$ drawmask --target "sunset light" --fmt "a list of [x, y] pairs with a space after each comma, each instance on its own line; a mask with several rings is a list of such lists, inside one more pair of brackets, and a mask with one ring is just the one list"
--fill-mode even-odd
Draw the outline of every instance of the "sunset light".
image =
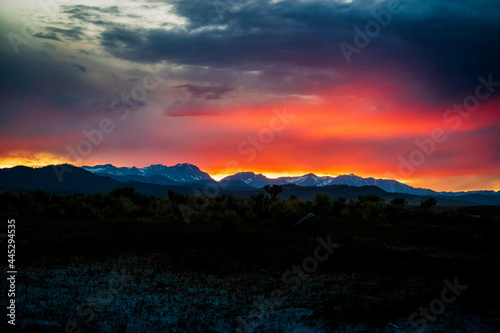
[[[384, 1], [322, 1], [302, 2], [289, 6], [287, 1], [274, 1], [261, 6], [246, 1], [238, 5], [165, 1], [154, 3], [123, 1], [49, 1], [45, 4], [34, 1], [8, 1], [2, 11], [2, 29], [8, 37], [1, 40], [2, 124], [0, 151], [1, 167], [10, 167], [19, 164], [33, 166], [68, 163], [78, 166], [101, 164], [143, 167], [153, 164], [193, 163], [216, 178], [239, 171], [250, 171], [271, 176], [356, 174], [364, 177], [389, 178], [417, 186], [442, 190], [497, 189], [500, 176], [499, 142], [500, 106], [497, 42], [489, 43], [479, 21], [465, 35], [458, 20], [444, 20], [429, 5], [403, 1], [394, 4]], [[355, 28], [382, 20], [390, 12], [390, 25], [380, 24], [380, 32], [363, 36]], [[407, 25], [436, 19], [439, 27], [420, 26], [418, 32]], [[473, 5], [470, 16], [476, 19], [488, 11], [479, 5]], [[447, 11], [466, 20], [470, 15], [451, 6]], [[245, 17], [261, 17], [258, 22], [248, 22]], [[489, 29], [493, 41], [497, 30]], [[492, 17], [481, 22], [496, 22]], [[344, 9], [353, 14], [344, 16]]]
[[185, 332], [258, 333], [357, 333], [362, 332], [497, 333], [500, 329], [499, 241], [500, 237], [500, 0], [0, 0], [0, 230], [4, 283], [0, 332], [141, 333]]

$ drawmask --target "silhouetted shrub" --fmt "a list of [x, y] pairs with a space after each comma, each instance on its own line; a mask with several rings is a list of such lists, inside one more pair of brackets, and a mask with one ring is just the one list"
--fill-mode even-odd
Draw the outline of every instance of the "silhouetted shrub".
[[360, 196], [359, 195], [358, 199], [360, 203], [369, 202], [378, 202], [382, 200], [379, 196], [372, 194], [368, 194], [370, 195]]
[[420, 208], [425, 209], [429, 209], [436, 205], [437, 204], [437, 200], [434, 198], [428, 198], [428, 199], [422, 202], [421, 201]]
[[407, 204], [407, 200], [406, 200], [405, 196], [401, 196], [403, 197], [398, 197], [392, 200], [391, 200], [390, 204], [396, 206], [405, 206]]
[[277, 195], [283, 191], [282, 186], [274, 184], [275, 185], [269, 186], [271, 185], [266, 185], [264, 186], [264, 190], [270, 194], [271, 198], [271, 199], [275, 200], [277, 197]]

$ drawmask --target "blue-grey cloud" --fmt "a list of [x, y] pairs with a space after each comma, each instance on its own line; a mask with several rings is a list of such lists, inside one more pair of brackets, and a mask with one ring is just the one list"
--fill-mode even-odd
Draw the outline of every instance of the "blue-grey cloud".
[[233, 90], [233, 88], [226, 86], [204, 86], [189, 84], [175, 86], [172, 88], [185, 88], [192, 96], [197, 97], [202, 97], [208, 100], [214, 100], [219, 99], [225, 94]]
[[39, 38], [45, 39], [49, 39], [57, 41], [60, 41], [60, 38], [54, 33], [44, 33], [40, 32], [33, 35], [34, 37]]
[[335, 71], [351, 71], [359, 76], [352, 80], [361, 80], [363, 73], [386, 71], [393, 74], [394, 69], [412, 74], [428, 87], [428, 98], [432, 100], [465, 93], [474, 87], [476, 76], [491, 73], [500, 75], [500, 43], [500, 3], [496, 1], [457, 1], [445, 0], [429, 2], [401, 1], [399, 13], [391, 15], [391, 19], [360, 53], [352, 55], [353, 61], [348, 64], [339, 45], [344, 42], [353, 45], [356, 34], [355, 27], [364, 30], [368, 22], [377, 22], [373, 12], [379, 13], [386, 12], [390, 1], [354, 1], [350, 3], [327, 1], [310, 2], [291, 0], [275, 2], [263, 0], [238, 2], [228, 1], [217, 11], [212, 1], [174, 1], [176, 13], [186, 18], [188, 23], [184, 29], [172, 29], [132, 27], [110, 24], [100, 37], [102, 46], [115, 57], [137, 62], [152, 63], [166, 61], [177, 64], [206, 66], [216, 68], [290, 71], [298, 67], [314, 69], [320, 68]]
[[[170, 76], [186, 83], [185, 88], [196, 97], [195, 86], [187, 87], [193, 82], [203, 82], [203, 87], [225, 87], [236, 86], [256, 90], [260, 89], [279, 95], [308, 94], [326, 87], [368, 80], [373, 73], [407, 88], [409, 94], [417, 101], [447, 105], [459, 97], [469, 95], [477, 83], [477, 76], [492, 73], [495, 78], [500, 77], [500, 2], [491, 0], [476, 1], [464, 0], [439, 0], [431, 2], [400, 0], [400, 12], [392, 15], [389, 23], [358, 53], [352, 55], [352, 63], [347, 63], [339, 44], [344, 43], [354, 44], [357, 28], [364, 30], [367, 23], [377, 21], [372, 13], [385, 13], [391, 1], [359, 0], [350, 2], [327, 0], [310, 1], [288, 0], [274, 2], [269, 0], [221, 1], [217, 2], [200, 0], [168, 0], [138, 3], [146, 9], [167, 3], [173, 4], [172, 11], [186, 20], [186, 25], [173, 27], [166, 23], [155, 26], [135, 24], [125, 25], [123, 19], [140, 16], [140, 11], [132, 12], [125, 7], [113, 6], [61, 6], [61, 13], [66, 14], [71, 23], [53, 22], [34, 35], [39, 38], [74, 43], [82, 56], [93, 57], [105, 55], [133, 62], [139, 65], [163, 63], [176, 65]], [[46, 73], [45, 68], [34, 68], [41, 63], [35, 60], [29, 73]], [[12, 91], [16, 85], [15, 77], [7, 89]], [[95, 45], [97, 52], [88, 52], [88, 45]], [[61, 76], [72, 86], [73, 77]], [[84, 72], [89, 68], [82, 65], [74, 68]], [[220, 98], [220, 94], [215, 93], [210, 99]], [[56, 68], [50, 76], [61, 70]], [[6, 63], [13, 60], [5, 57]], [[8, 75], [9, 70], [2, 66]]]
[[82, 72], [83, 73], [87, 72], [86, 71], [86, 68], [84, 66], [77, 64], [73, 63], [72, 66], [74, 68]]

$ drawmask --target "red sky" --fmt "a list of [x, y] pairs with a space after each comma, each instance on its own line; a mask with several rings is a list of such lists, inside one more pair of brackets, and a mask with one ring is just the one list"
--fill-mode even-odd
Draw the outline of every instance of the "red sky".
[[442, 190], [461, 190], [500, 189], [500, 78], [498, 34], [492, 27], [500, 22], [480, 1], [465, 8], [444, 0], [437, 1], [432, 5], [401, 1], [401, 12], [391, 14], [391, 22], [348, 60], [342, 50], [342, 42], [356, 46], [356, 28], [374, 20], [373, 11], [382, 12], [389, 9], [386, 1], [332, 1], [330, 5], [318, 0], [307, 3], [285, 0], [253, 6], [249, 3], [215, 16], [209, 4], [201, 3], [204, 15], [181, 2], [158, 4], [156, 9], [141, 2], [95, 2], [93, 7], [63, 1], [49, 13], [28, 19], [39, 20], [29, 34], [22, 34], [26, 10], [38, 10], [36, 1], [4, 7], [1, 29], [12, 34], [0, 43], [0, 168], [22, 164], [35, 166], [66, 162], [78, 165], [107, 164], [142, 167], [154, 164], [193, 163], [216, 178], [240, 171], [252, 171], [270, 176], [299, 175], [312, 172], [318, 175], [356, 174], [360, 176], [395, 179], [413, 186]]

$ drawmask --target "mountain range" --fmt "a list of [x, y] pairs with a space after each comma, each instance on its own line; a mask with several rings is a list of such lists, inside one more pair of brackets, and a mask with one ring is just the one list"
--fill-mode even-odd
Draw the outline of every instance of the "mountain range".
[[[323, 187], [333, 185], [345, 185], [358, 187], [365, 186], [376, 186], [390, 193], [395, 193], [410, 194], [424, 196], [434, 196], [441, 195], [454, 196], [469, 194], [474, 194], [495, 195], [500, 193], [493, 191], [442, 192], [434, 191], [430, 189], [416, 188], [391, 179], [376, 179], [371, 177], [367, 178], [360, 177], [353, 174], [345, 175], [340, 175], [336, 177], [328, 176], [317, 176], [312, 173], [306, 174], [302, 176], [290, 177], [269, 178], [264, 175], [251, 172], [240, 172], [224, 178], [219, 182], [226, 183], [237, 184], [241, 186], [247, 185], [256, 188], [261, 188], [267, 185], [277, 185], [292, 184], [303, 187], [308, 186]], [[187, 183], [197, 183], [201, 184], [207, 181], [214, 181], [209, 174], [200, 170], [197, 166], [188, 163], [184, 163], [173, 166], [153, 165], [144, 168], [128, 167], [116, 167], [110, 164], [91, 166], [83, 166], [82, 168], [90, 172], [103, 176], [107, 176], [123, 182], [131, 180], [162, 185], [180, 185]]]
[[500, 205], [500, 191], [438, 192], [429, 189], [415, 188], [391, 179], [362, 178], [353, 174], [334, 177], [330, 176], [317, 176], [311, 173], [296, 177], [282, 177], [274, 179], [251, 172], [241, 172], [224, 178], [217, 182], [207, 173], [202, 171], [195, 165], [185, 163], [172, 166], [157, 164], [142, 168], [132, 167], [116, 167], [110, 164], [78, 167], [68, 165], [31, 168], [22, 166], [0, 169], [0, 189], [20, 190], [22, 191], [39, 189], [55, 193], [73, 193], [77, 192], [88, 193], [102, 192], [125, 186], [132, 186], [139, 192], [156, 195], [165, 195], [170, 189], [187, 195], [202, 192], [210, 185], [217, 186], [220, 194], [232, 194], [243, 198], [261, 191], [263, 186], [272, 184], [283, 185], [283, 193], [279, 196], [284, 198], [294, 195], [301, 199], [311, 200], [318, 193], [328, 193], [332, 195], [355, 199], [360, 195], [375, 194], [389, 200], [398, 196], [405, 195], [410, 203], [418, 204], [422, 198], [434, 196], [444, 205], [469, 205], [473, 204], [490, 205]]
[[360, 187], [363, 186], [376, 186], [388, 192], [421, 195], [434, 195], [438, 193], [431, 190], [412, 187], [394, 180], [386, 179], [362, 178], [353, 174], [347, 175], [341, 175], [336, 177], [328, 176], [317, 176], [311, 173], [302, 176], [292, 177], [282, 177], [274, 179], [271, 179], [261, 174], [256, 174], [252, 172], [242, 172], [222, 179], [225, 180], [240, 180], [251, 186], [258, 187], [262, 187], [268, 184], [275, 184], [279, 185], [288, 184], [292, 184], [300, 186], [317, 186], [322, 187], [332, 185], [344, 185]]
[[137, 181], [146, 181], [149, 183], [154, 183], [164, 185], [173, 185], [179, 183], [189, 183], [201, 180], [212, 180], [209, 174], [202, 171], [195, 165], [186, 163], [173, 166], [166, 166], [161, 164], [153, 165], [144, 168], [128, 167], [116, 167], [110, 164], [91, 166], [82, 166], [83, 169], [98, 175], [107, 176], [120, 181], [136, 180]]

